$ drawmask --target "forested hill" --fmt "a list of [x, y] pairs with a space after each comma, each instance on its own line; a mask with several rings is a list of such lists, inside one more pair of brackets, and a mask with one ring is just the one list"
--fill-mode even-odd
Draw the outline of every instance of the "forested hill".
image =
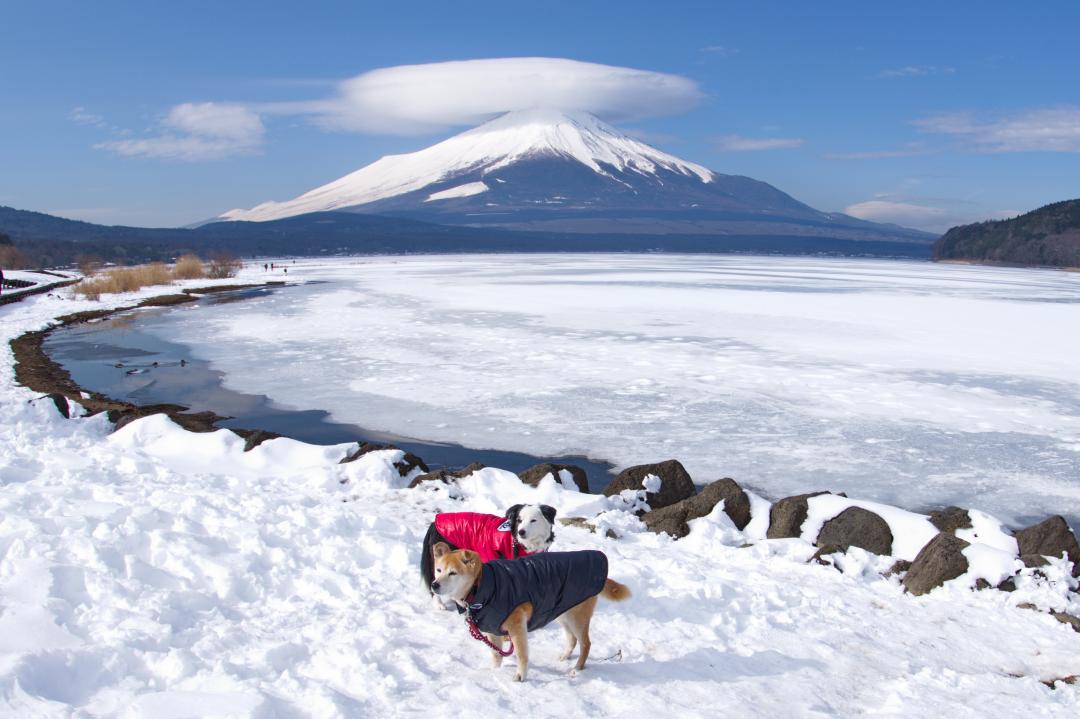
[[0, 206], [0, 233], [8, 236], [21, 257], [21, 265], [8, 261], [7, 266], [47, 267], [69, 265], [86, 256], [121, 264], [159, 260], [168, 261], [185, 252], [203, 254], [226, 251], [240, 256], [314, 256], [328, 254], [385, 254], [497, 252], [736, 252], [770, 254], [904, 257], [922, 259], [929, 258], [929, 245], [921, 241], [877, 241], [837, 237], [824, 230], [820, 235], [759, 234], [755, 235], [597, 234], [513, 231], [497, 227], [452, 226], [403, 218], [343, 212], [320, 212], [264, 222], [217, 222], [192, 229], [104, 226]]
[[1012, 219], [969, 224], [952, 228], [934, 245], [933, 254], [935, 260], [971, 260], [1010, 264], [1073, 267], [1080, 267], [1080, 198], [1051, 204]]

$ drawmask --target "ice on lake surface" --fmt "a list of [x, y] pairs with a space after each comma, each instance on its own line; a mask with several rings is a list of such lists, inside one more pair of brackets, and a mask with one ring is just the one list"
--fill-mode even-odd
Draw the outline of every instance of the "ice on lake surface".
[[728, 475], [773, 497], [823, 488], [922, 510], [951, 503], [978, 508], [1015, 522], [1050, 513], [1080, 514], [1080, 273], [892, 261], [675, 255], [505, 255], [497, 256], [398, 257], [305, 261], [290, 266], [289, 280], [324, 280], [242, 303], [179, 309], [154, 327], [226, 373], [226, 384], [238, 391], [267, 394], [282, 405], [330, 411], [335, 420], [406, 436], [543, 455], [582, 453], [623, 465], [679, 458], [699, 484]]

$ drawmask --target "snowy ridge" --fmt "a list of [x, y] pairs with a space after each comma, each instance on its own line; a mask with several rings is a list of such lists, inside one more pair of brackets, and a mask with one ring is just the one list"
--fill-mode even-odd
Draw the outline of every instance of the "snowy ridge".
[[535, 109], [508, 113], [418, 152], [387, 156], [331, 183], [314, 189], [292, 200], [281, 202], [267, 202], [250, 209], [235, 209], [222, 214], [222, 220], [266, 221], [314, 212], [339, 210], [401, 195], [462, 174], [479, 170], [489, 174], [523, 159], [547, 156], [570, 158], [607, 177], [612, 177], [603, 166], [653, 176], [661, 169], [697, 178], [703, 183], [712, 182], [713, 173], [706, 168], [665, 153], [627, 135], [586, 113], [574, 113], [544, 109]]

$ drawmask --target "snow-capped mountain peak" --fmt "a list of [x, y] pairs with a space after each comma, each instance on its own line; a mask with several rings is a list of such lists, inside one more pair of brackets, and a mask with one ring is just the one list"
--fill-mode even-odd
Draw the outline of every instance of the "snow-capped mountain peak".
[[[673, 172], [704, 184], [713, 181], [713, 173], [706, 168], [663, 152], [625, 134], [587, 113], [538, 108], [507, 113], [418, 152], [387, 156], [331, 183], [314, 189], [290, 201], [263, 203], [251, 209], [235, 209], [223, 214], [221, 219], [265, 221], [314, 212], [340, 210], [391, 198], [441, 183], [439, 191], [430, 193], [425, 201], [468, 196], [485, 192], [495, 180], [487, 180], [488, 175], [523, 160], [550, 157], [576, 161], [598, 174], [621, 182], [611, 172], [652, 176], [661, 171]], [[459, 187], [444, 188], [446, 182], [454, 177], [479, 173], [483, 179], [466, 181]]]
[[570, 157], [601, 174], [607, 174], [601, 165], [653, 175], [659, 167], [689, 175], [697, 175], [703, 183], [712, 180], [712, 172], [704, 167], [672, 156], [631, 137], [587, 113], [575, 113], [539, 108], [508, 113], [451, 139], [470, 144], [498, 159], [486, 169], [491, 172], [526, 157], [549, 154]]

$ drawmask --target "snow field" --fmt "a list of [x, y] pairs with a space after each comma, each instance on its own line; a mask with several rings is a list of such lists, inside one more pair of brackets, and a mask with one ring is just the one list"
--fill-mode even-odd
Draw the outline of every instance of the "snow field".
[[[843, 572], [805, 562], [814, 549], [802, 540], [765, 541], [739, 550], [745, 538], [720, 511], [693, 523], [692, 535], [679, 542], [645, 532], [631, 515], [604, 507], [607, 500], [561, 488], [548, 478], [535, 490], [492, 467], [466, 478], [454, 490], [407, 490], [393, 465], [400, 452], [372, 452], [353, 464], [336, 464], [350, 447], [310, 448], [289, 440], [271, 440], [245, 455], [240, 441], [227, 431], [193, 436], [159, 415], [134, 422], [112, 435], [104, 418], [63, 420], [44, 402], [22, 410], [20, 438], [36, 441], [37, 475], [6, 486], [0, 535], [6, 548], [0, 564], [4, 658], [0, 666], [0, 706], [14, 714], [118, 716], [429, 716], [433, 696], [446, 716], [474, 716], [477, 711], [644, 716], [665, 710], [696, 716], [739, 710], [753, 716], [828, 716], [895, 709], [903, 714], [1038, 709], [1064, 716], [1079, 706], [1075, 688], [1049, 689], [1037, 681], [1080, 671], [1080, 637], [1048, 616], [1014, 608], [1016, 603], [1052, 593], [1049, 582], [1010, 595], [951, 587], [916, 600], [879, 575], [890, 561], [852, 549], [842, 560]], [[456, 613], [435, 611], [417, 583], [418, 549], [430, 518], [438, 510], [497, 510], [513, 502], [552, 502], [566, 516], [595, 513], [622, 536], [614, 541], [570, 526], [557, 529], [558, 549], [600, 548], [610, 556], [612, 577], [629, 584], [635, 596], [625, 604], [601, 603], [594, 621], [594, 651], [587, 671], [572, 677], [556, 659], [563, 639], [556, 629], [532, 634], [530, 682], [518, 687], [509, 668], [492, 672], [486, 650], [469, 637]]]
[[[92, 303], [36, 297], [0, 310], [0, 600], [0, 714], [13, 716], [118, 717], [318, 717], [527, 715], [532, 716], [712, 716], [736, 711], [746, 716], [849, 716], [860, 713], [938, 716], [1036, 715], [1076, 716], [1080, 695], [1075, 686], [1047, 687], [1039, 681], [1080, 673], [1080, 636], [1044, 613], [1018, 609], [1020, 602], [1079, 613], [1080, 604], [1060, 561], [1041, 579], [1028, 572], [1013, 593], [969, 591], [963, 579], [923, 597], [913, 598], [879, 574], [893, 561], [853, 549], [837, 559], [842, 571], [806, 562], [814, 548], [801, 539], [745, 542], [763, 535], [769, 503], [752, 495], [754, 517], [746, 532], [737, 531], [720, 509], [692, 523], [692, 534], [679, 542], [643, 531], [639, 521], [606, 498], [578, 493], [547, 479], [534, 489], [491, 467], [447, 489], [408, 490], [394, 467], [396, 451], [374, 452], [351, 464], [337, 464], [352, 446], [316, 447], [285, 439], [270, 440], [248, 453], [232, 433], [189, 434], [159, 415], [137, 421], [114, 433], [104, 417], [66, 419], [13, 381], [7, 339]], [[486, 648], [471, 639], [456, 613], [436, 611], [417, 584], [421, 537], [436, 511], [500, 511], [518, 501], [556, 505], [562, 516], [590, 516], [600, 531], [558, 527], [555, 549], [601, 548], [610, 557], [612, 577], [628, 584], [635, 596], [623, 604], [600, 603], [593, 624], [593, 651], [586, 671], [572, 676], [557, 660], [563, 637], [554, 627], [530, 635], [531, 673], [525, 685], [512, 682], [512, 658], [494, 672]], [[973, 532], [989, 543], [973, 545], [1006, 554], [995, 519], [973, 513]], [[919, 514], [885, 516], [896, 533], [919, 523]], [[814, 522], [848, 505], [813, 501]]]
[[286, 407], [328, 409], [335, 420], [404, 436], [548, 456], [579, 453], [624, 467], [677, 457], [700, 484], [726, 475], [773, 498], [822, 489], [923, 511], [953, 504], [981, 509], [1017, 527], [1059, 512], [1080, 526], [1080, 387], [1073, 358], [1080, 355], [1078, 336], [1061, 329], [1080, 325], [1080, 276], [1073, 273], [866, 260], [657, 255], [527, 255], [301, 260], [289, 276], [330, 282], [278, 293], [246, 304], [177, 312], [149, 330], [183, 343], [222, 372], [230, 389], [271, 396]]

